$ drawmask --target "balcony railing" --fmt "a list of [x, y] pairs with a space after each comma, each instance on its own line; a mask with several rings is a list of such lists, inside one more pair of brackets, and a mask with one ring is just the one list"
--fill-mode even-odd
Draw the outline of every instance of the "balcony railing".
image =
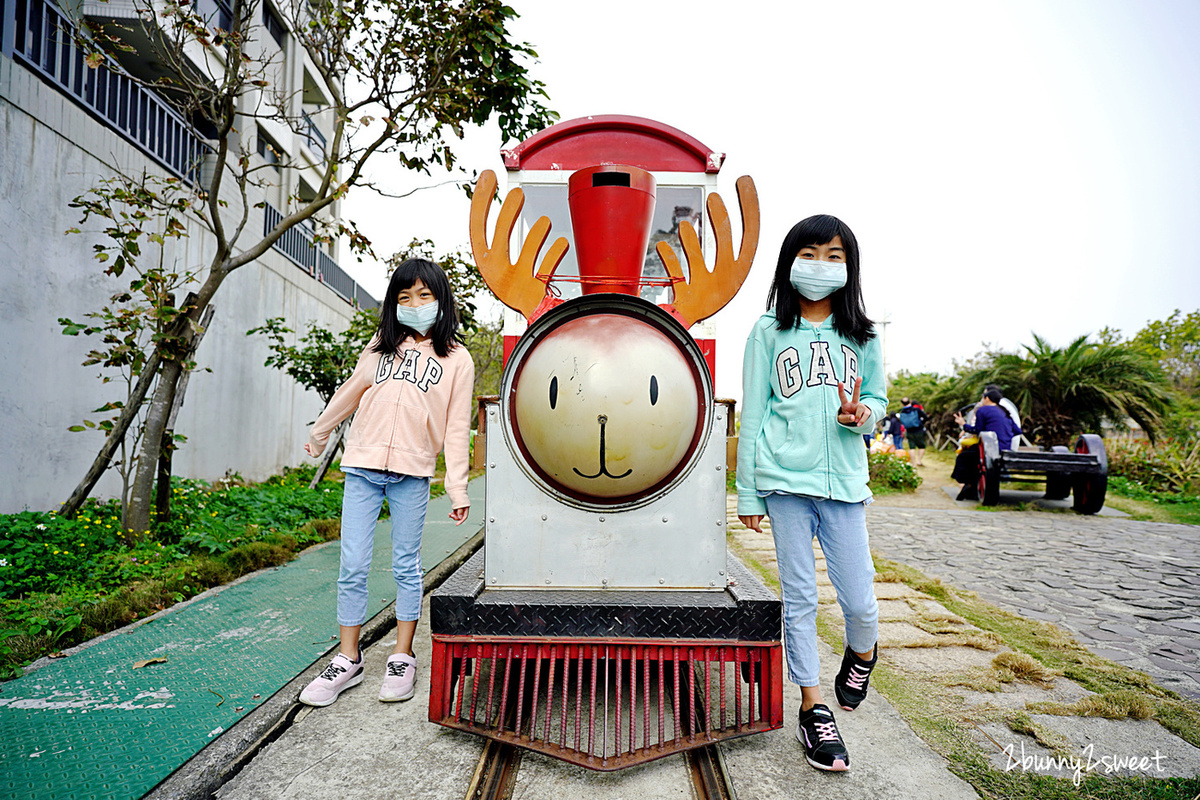
[[76, 44], [74, 27], [68, 18], [54, 5], [43, 0], [0, 0], [0, 23], [4, 53], [36, 74], [100, 121], [126, 138], [154, 160], [177, 176], [193, 184], [198, 181], [200, 161], [208, 148], [189, 123], [156, 94], [144, 88], [126, 74], [110, 58], [96, 68], [89, 68], [85, 62], [86, 53]]
[[[354, 281], [333, 259], [314, 245], [312, 227], [306, 223], [299, 223], [288, 230], [274, 243], [273, 248], [284, 255], [305, 272], [327, 286], [347, 302], [359, 308], [377, 308], [380, 303]], [[283, 215], [267, 202], [264, 207], [264, 236], [278, 225]]]
[[325, 136], [307, 112], [302, 112], [304, 124], [304, 135], [310, 148], [320, 153], [323, 158], [326, 154], [327, 141]]

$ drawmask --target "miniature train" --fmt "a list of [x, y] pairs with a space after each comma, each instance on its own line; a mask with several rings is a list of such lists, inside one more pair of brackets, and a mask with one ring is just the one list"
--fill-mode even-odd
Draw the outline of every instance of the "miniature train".
[[720, 197], [710, 192], [706, 206], [716, 241], [715, 268], [707, 269], [699, 238], [689, 222], [680, 223], [679, 238], [690, 273], [686, 280], [675, 251], [665, 241], [657, 244], [673, 302], [659, 305], [640, 296], [655, 200], [655, 173], [601, 158], [570, 173], [567, 187], [581, 294], [565, 301], [554, 289], [556, 268], [571, 245], [562, 237], [553, 242], [535, 274], [534, 264], [550, 229], [545, 216], [531, 225], [515, 264], [509, 257], [509, 239], [525, 199], [520, 187], [508, 192], [490, 242], [485, 230], [497, 178], [483, 172], [472, 199], [471, 240], [476, 263], [493, 293], [530, 322], [507, 358], [499, 399], [485, 406], [486, 499], [483, 549], [452, 575], [431, 597], [433, 648], [429, 720], [600, 770], [618, 769], [710, 743], [782, 726], [781, 608], [779, 599], [726, 550], [726, 434], [732, 409], [715, 401], [711, 364], [687, 328], [725, 306], [747, 276], [757, 243], [759, 208], [751, 179], [737, 181], [744, 228], [736, 257], [728, 217]]

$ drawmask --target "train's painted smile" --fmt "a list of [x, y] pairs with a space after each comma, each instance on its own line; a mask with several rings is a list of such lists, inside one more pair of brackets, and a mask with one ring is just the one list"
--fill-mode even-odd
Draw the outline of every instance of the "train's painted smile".
[[588, 479], [593, 479], [605, 476], [615, 479], [619, 479], [624, 478], [632, 474], [632, 469], [628, 469], [623, 473], [619, 475], [614, 475], [608, 471], [606, 463], [605, 450], [606, 450], [605, 437], [605, 427], [607, 423], [607, 416], [601, 414], [598, 418], [598, 422], [600, 426], [599, 455], [600, 470], [594, 475], [586, 475], [577, 468], [573, 467], [573, 472], [581, 477]]

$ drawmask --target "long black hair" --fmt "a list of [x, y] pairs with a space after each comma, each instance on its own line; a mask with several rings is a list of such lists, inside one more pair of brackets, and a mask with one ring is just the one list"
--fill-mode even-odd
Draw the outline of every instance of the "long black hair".
[[399, 292], [410, 287], [418, 280], [431, 290], [438, 304], [438, 315], [428, 334], [436, 354], [441, 357], [446, 357], [451, 349], [462, 342], [454, 296], [448, 278], [439, 266], [426, 259], [412, 258], [404, 261], [396, 267], [392, 275], [381, 306], [379, 327], [374, 351], [385, 354], [394, 353], [406, 337], [418, 335], [416, 331], [400, 323], [396, 317]]
[[827, 244], [836, 236], [842, 240], [847, 270], [847, 283], [831, 295], [834, 330], [839, 334], [861, 345], [876, 336], [874, 323], [867, 317], [861, 291], [858, 244], [854, 234], [844, 222], [832, 215], [814, 215], [795, 224], [783, 240], [772, 285], [767, 300], [767, 310], [774, 308], [779, 330], [787, 330], [796, 326], [800, 317], [801, 296], [790, 280], [792, 266], [800, 249], [806, 246]]

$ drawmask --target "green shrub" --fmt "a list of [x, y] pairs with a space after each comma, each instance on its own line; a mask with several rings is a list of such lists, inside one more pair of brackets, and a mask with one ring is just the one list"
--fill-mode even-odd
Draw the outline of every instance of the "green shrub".
[[1110, 438], [1105, 440], [1110, 476], [1123, 477], [1151, 492], [1176, 492], [1188, 495], [1200, 494], [1200, 438], [1188, 440], [1171, 439], [1161, 440], [1156, 445], [1119, 438]]
[[870, 485], [873, 490], [886, 490], [913, 491], [920, 486], [922, 479], [916, 472], [913, 466], [905, 459], [900, 458], [891, 453], [873, 453], [868, 456], [869, 465]]

